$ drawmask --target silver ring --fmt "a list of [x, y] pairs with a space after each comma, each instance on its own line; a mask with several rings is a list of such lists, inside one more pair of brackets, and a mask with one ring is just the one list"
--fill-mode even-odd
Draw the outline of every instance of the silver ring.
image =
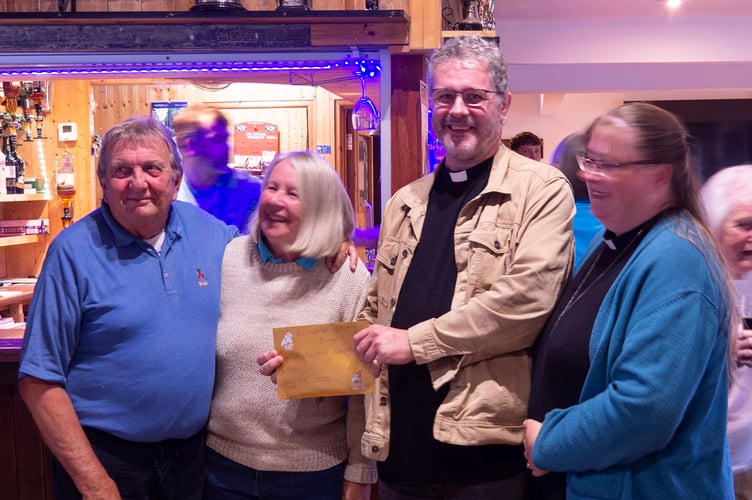
[[380, 362], [378, 359], [374, 358], [372, 361], [372, 364], [376, 366], [380, 366], [381, 363]]

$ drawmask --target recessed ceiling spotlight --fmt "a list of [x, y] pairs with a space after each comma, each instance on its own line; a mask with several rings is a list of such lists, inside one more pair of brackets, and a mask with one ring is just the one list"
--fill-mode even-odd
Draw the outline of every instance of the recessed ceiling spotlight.
[[676, 9], [682, 4], [682, 0], [666, 0], [666, 6], [670, 9]]

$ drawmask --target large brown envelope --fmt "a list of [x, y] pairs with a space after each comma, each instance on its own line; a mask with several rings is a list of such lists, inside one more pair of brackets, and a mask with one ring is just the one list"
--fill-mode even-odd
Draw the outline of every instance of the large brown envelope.
[[286, 399], [363, 394], [373, 392], [374, 386], [374, 379], [369, 367], [358, 358], [354, 346], [353, 337], [356, 332], [367, 327], [369, 323], [364, 321], [273, 328], [275, 350], [284, 358], [284, 362], [277, 371], [278, 398]]

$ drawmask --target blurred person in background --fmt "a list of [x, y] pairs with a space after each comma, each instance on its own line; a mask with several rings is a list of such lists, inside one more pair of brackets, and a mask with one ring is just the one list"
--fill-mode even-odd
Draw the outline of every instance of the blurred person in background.
[[[733, 280], [752, 280], [752, 164], [724, 168], [710, 177], [702, 188], [702, 197], [709, 227], [715, 237]], [[735, 365], [731, 384], [729, 388], [728, 419], [727, 433], [734, 476], [734, 492], [737, 500], [752, 500], [752, 334], [751, 325], [739, 325], [736, 330], [737, 334], [734, 339]], [[752, 300], [752, 296], [748, 296], [737, 300]]]
[[576, 213], [573, 220], [573, 230], [575, 241], [575, 272], [581, 263], [585, 251], [592, 240], [598, 232], [602, 230], [603, 226], [597, 218], [592, 214], [589, 194], [585, 183], [580, 176], [580, 171], [577, 160], [577, 154], [586, 150], [585, 132], [575, 132], [562, 140], [553, 153], [551, 160], [551, 164], [563, 172], [569, 181], [572, 188], [575, 201]]
[[177, 199], [199, 206], [227, 224], [236, 226], [242, 234], [247, 234], [249, 217], [257, 206], [261, 191], [261, 181], [247, 172], [232, 167], [228, 164], [230, 157], [228, 120], [218, 108], [200, 105], [192, 105], [182, 110], [174, 117], [173, 126], [176, 139], [182, 156], [184, 173]]
[[511, 150], [536, 161], [541, 161], [543, 156], [542, 143], [542, 139], [533, 133], [528, 131], [517, 133], [511, 140], [510, 145]]
[[525, 440], [526, 458], [533, 475], [531, 497], [540, 499], [733, 498], [733, 485], [726, 434], [729, 344], [733, 313], [728, 279], [720, 255], [705, 223], [685, 128], [673, 114], [646, 103], [627, 103], [597, 118], [586, 132], [587, 149], [577, 158], [590, 194], [593, 214], [605, 225], [605, 232], [590, 245], [582, 266], [566, 287], [537, 344]]

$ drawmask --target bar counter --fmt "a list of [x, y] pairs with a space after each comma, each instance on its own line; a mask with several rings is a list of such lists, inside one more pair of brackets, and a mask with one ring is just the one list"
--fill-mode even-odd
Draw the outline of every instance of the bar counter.
[[[28, 410], [19, 396], [17, 378], [20, 347], [23, 336], [23, 328], [0, 329], [0, 498], [24, 500], [53, 500], [52, 489], [51, 455], [42, 440]], [[0, 309], [10, 308], [15, 320], [23, 321], [23, 306], [30, 300], [34, 285], [7, 285], [0, 288], [5, 294], [0, 294]], [[6, 293], [19, 291], [22, 293]]]

